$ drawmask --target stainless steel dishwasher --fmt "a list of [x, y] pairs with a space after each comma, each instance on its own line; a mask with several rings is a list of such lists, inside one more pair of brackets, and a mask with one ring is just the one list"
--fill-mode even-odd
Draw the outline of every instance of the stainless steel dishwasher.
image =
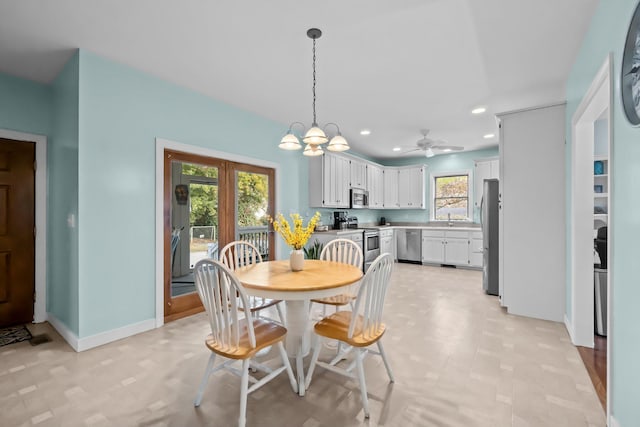
[[421, 231], [418, 229], [397, 229], [397, 257], [399, 262], [421, 263]]

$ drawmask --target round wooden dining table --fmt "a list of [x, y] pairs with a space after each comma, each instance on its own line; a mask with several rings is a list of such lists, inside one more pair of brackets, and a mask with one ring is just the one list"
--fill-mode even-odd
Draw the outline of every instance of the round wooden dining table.
[[238, 268], [234, 272], [249, 295], [285, 301], [287, 334], [285, 344], [288, 355], [296, 360], [296, 367], [299, 395], [304, 396], [305, 392], [304, 381], [303, 358], [309, 353], [310, 345], [310, 339], [309, 304], [311, 299], [322, 298], [338, 295], [346, 291], [348, 287], [362, 278], [363, 274], [361, 269], [352, 265], [348, 264], [319, 260], [305, 260], [303, 271], [291, 271], [288, 259], [287, 260], [269, 261]]

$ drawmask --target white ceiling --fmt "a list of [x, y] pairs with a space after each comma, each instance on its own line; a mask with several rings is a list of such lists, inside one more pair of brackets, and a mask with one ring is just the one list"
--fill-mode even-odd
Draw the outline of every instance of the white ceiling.
[[[120, 0], [98, 1], [74, 0], [0, 0], [0, 71], [40, 82], [51, 82], [76, 48], [82, 48], [282, 123], [284, 132], [291, 121], [311, 122], [311, 40], [306, 37], [307, 28], [319, 27], [324, 33], [317, 43], [317, 109], [318, 123], [337, 122], [354, 151], [379, 159], [398, 157], [391, 147], [402, 146], [404, 151], [414, 147], [422, 128], [431, 129], [430, 137], [471, 150], [497, 145], [497, 137], [487, 140], [482, 135], [497, 132], [494, 113], [562, 101], [566, 79], [598, 0], [316, 0], [249, 0]], [[475, 106], [486, 105], [487, 113], [476, 117], [469, 112]], [[358, 132], [366, 127], [373, 133], [365, 137]]]

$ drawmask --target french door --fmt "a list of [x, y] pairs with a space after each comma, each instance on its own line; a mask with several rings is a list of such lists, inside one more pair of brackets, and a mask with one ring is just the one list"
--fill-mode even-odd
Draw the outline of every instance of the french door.
[[209, 258], [218, 259], [218, 253], [226, 244], [234, 240], [246, 240], [252, 242], [260, 251], [264, 259], [274, 259], [274, 236], [266, 216], [272, 215], [275, 197], [275, 173], [273, 169], [169, 150], [165, 150], [164, 165], [164, 308], [165, 323], [203, 310], [194, 285], [193, 267], [200, 259]]

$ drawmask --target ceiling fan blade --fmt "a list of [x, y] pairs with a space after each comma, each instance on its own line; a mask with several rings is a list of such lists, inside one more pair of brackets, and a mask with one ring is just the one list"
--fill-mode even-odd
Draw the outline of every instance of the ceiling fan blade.
[[405, 154], [417, 151], [422, 151], [425, 149], [421, 148], [414, 148], [416, 149], [412, 149], [407, 151], [402, 152], [401, 154]]
[[464, 150], [464, 147], [460, 146], [439, 145], [435, 145], [430, 148], [442, 150], [461, 151]]

